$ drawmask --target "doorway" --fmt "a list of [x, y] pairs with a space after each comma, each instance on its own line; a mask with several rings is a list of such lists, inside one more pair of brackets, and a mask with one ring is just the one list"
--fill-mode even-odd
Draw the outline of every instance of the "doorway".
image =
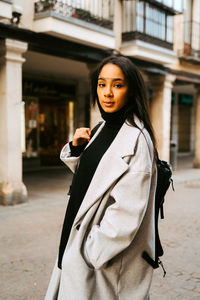
[[179, 94], [179, 98], [178, 115], [178, 152], [190, 152], [191, 148], [191, 142], [190, 144], [191, 138], [191, 109], [193, 100], [192, 95]]

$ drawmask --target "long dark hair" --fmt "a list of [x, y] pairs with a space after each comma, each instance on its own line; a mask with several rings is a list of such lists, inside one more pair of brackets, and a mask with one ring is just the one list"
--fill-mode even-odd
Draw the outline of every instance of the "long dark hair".
[[128, 85], [128, 98], [126, 114], [126, 119], [129, 124], [138, 128], [134, 120], [134, 115], [136, 115], [138, 119], [142, 122], [149, 133], [153, 143], [155, 151], [155, 153], [157, 152], [156, 148], [156, 144], [154, 134], [149, 115], [148, 101], [147, 90], [142, 76], [139, 70], [133, 62], [128, 58], [124, 56], [120, 55], [113, 55], [106, 58], [98, 65], [96, 70], [93, 73], [91, 77], [91, 85], [92, 101], [94, 106], [98, 99], [97, 92], [97, 86], [99, 74], [104, 65], [110, 63], [119, 66], [123, 73], [126, 81]]

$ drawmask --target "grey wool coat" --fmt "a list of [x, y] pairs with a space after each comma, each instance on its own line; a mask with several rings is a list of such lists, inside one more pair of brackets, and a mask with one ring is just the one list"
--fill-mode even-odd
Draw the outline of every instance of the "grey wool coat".
[[[145, 249], [153, 259], [155, 250], [154, 203], [156, 184], [156, 167], [152, 142], [148, 133], [144, 128], [142, 131], [135, 127], [128, 125], [125, 121], [114, 140], [103, 156], [97, 168], [75, 219], [65, 251], [62, 262], [62, 271], [57, 266], [57, 260], [54, 268], [46, 295], [45, 300], [139, 300], [148, 299], [153, 270], [151, 266], [142, 258], [142, 253]], [[71, 156], [69, 144], [66, 144], [61, 152], [61, 160], [74, 172], [80, 158]], [[87, 146], [94, 140], [106, 122], [103, 122]], [[136, 119], [136, 124], [142, 128], [142, 124]]]

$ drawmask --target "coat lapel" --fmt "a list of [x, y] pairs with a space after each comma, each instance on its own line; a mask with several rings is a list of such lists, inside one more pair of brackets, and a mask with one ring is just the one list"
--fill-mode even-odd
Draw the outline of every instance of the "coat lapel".
[[[121, 128], [116, 137], [108, 149], [103, 156], [95, 172], [91, 182], [85, 196], [77, 215], [75, 219], [74, 226], [78, 223], [82, 217], [95, 202], [99, 200], [110, 187], [116, 182], [118, 178], [128, 170], [129, 166], [125, 158], [129, 156], [134, 154], [134, 150], [139, 132], [135, 127], [127, 125], [128, 124], [124, 123]], [[88, 145], [92, 142], [104, 126], [105, 122], [104, 122], [97, 131], [93, 137]]]

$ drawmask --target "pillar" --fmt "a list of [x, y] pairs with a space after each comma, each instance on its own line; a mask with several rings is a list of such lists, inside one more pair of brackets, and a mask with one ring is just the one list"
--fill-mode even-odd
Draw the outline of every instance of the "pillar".
[[156, 76], [151, 79], [152, 93], [152, 98], [151, 109], [150, 113], [153, 127], [154, 129], [157, 145], [157, 147], [160, 159], [165, 160], [169, 163], [170, 157], [170, 132], [171, 110], [171, 95], [173, 84], [176, 76], [169, 74], [165, 76]]
[[195, 150], [193, 166], [195, 168], [200, 168], [200, 86], [197, 86], [196, 89], [196, 120], [195, 137]]
[[27, 44], [19, 41], [8, 39], [0, 41], [0, 120], [0, 204], [7, 205], [11, 205], [24, 202], [27, 200], [27, 191], [25, 186], [22, 181], [22, 163], [21, 140], [21, 111], [22, 89], [22, 65], [25, 60], [22, 55], [27, 49]]

